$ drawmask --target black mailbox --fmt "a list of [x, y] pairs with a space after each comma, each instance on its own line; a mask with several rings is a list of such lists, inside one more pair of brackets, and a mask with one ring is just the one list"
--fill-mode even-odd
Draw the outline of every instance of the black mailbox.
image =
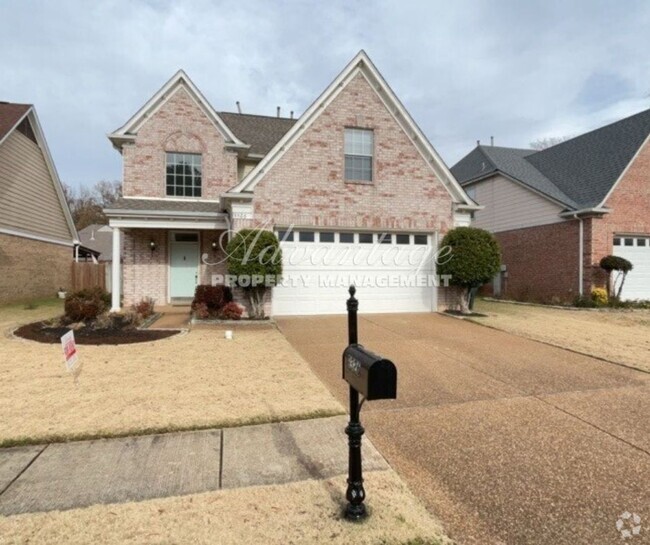
[[366, 349], [361, 344], [351, 344], [343, 352], [343, 378], [358, 392], [367, 400], [392, 399], [396, 398], [397, 373], [395, 365], [389, 360], [375, 354]]

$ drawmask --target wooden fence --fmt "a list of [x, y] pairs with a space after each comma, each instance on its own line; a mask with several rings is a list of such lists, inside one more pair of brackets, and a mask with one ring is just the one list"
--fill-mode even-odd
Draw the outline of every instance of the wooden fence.
[[101, 263], [97, 264], [89, 262], [72, 262], [72, 291], [77, 291], [83, 289], [95, 287], [100, 287], [106, 290], [106, 271], [107, 263]]

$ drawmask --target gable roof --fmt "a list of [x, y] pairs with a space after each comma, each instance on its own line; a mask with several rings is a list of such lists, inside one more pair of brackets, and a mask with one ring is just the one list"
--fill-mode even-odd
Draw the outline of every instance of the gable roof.
[[361, 50], [313, 103], [309, 107], [297, 121], [256, 166], [241, 182], [229, 190], [226, 196], [231, 196], [250, 193], [268, 170], [272, 167], [297, 140], [305, 129], [310, 126], [347, 85], [353, 79], [360, 74], [367, 80], [393, 117], [406, 134], [457, 204], [472, 208], [476, 207], [475, 203], [467, 196], [448, 168], [384, 79], [365, 52]]
[[133, 140], [139, 129], [155, 111], [159, 109], [180, 88], [184, 88], [190, 96], [214, 124], [226, 141], [226, 145], [233, 148], [249, 148], [246, 144], [240, 140], [224, 122], [186, 73], [181, 69], [156, 92], [123, 126], [109, 134], [108, 137], [117, 149], [121, 149], [122, 144], [126, 141]]
[[225, 112], [219, 112], [219, 115], [236, 136], [243, 142], [250, 146], [249, 154], [258, 155], [266, 155], [297, 121], [296, 119], [283, 118], [258, 115], [244, 114]]
[[99, 254], [99, 261], [108, 261], [112, 260], [112, 243], [113, 237], [112, 232], [112, 228], [106, 225], [98, 224], [92, 224], [78, 231], [80, 243], [85, 247]]
[[490, 146], [479, 146], [453, 166], [451, 170], [463, 186], [497, 173], [501, 173], [574, 210], [603, 207], [607, 197], [628, 166], [650, 135], [650, 109], [644, 111], [540, 151]]
[[33, 105], [2, 102], [0, 105], [0, 145], [20, 124], [23, 120], [27, 119], [32, 130], [35, 141], [42, 153], [64, 216], [73, 243], [78, 242], [78, 234], [64, 193], [62, 184], [55, 166], [35, 109]]
[[0, 104], [0, 144], [4, 139], [20, 122], [25, 117], [32, 107], [30, 104], [18, 104], [1, 101]]
[[584, 207], [593, 207], [602, 203], [609, 192], [650, 134], [650, 109], [639, 113], [538, 152], [528, 157], [528, 161], [552, 180], [556, 186]]

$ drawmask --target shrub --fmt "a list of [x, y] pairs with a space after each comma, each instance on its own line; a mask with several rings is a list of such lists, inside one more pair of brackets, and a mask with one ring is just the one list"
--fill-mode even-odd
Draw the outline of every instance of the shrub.
[[441, 275], [450, 275], [449, 284], [462, 287], [461, 310], [465, 313], [469, 312], [469, 296], [472, 288], [476, 288], [490, 281], [500, 269], [500, 251], [498, 243], [492, 234], [484, 230], [470, 227], [458, 227], [448, 232], [442, 240], [441, 249], [449, 248], [449, 254], [440, 253], [437, 273]]
[[573, 306], [580, 308], [595, 308], [596, 304], [591, 297], [584, 295], [579, 295], [575, 297], [573, 302]]
[[249, 301], [251, 309], [251, 317], [258, 319], [264, 318], [264, 296], [267, 290], [277, 284], [282, 273], [282, 254], [278, 240], [274, 233], [265, 230], [255, 229], [241, 229], [229, 242], [227, 248], [227, 255], [228, 273], [238, 278], [237, 284], [244, 290]]
[[[599, 264], [602, 269], [606, 271], [608, 277], [607, 284], [607, 293], [608, 297], [614, 297], [619, 299], [622, 291], [626, 276], [633, 268], [632, 263], [626, 259], [619, 256], [609, 255], [602, 258]], [[614, 289], [619, 277], [621, 281], [618, 290]], [[615, 270], [619, 273], [615, 279], [612, 274]]]
[[66, 318], [74, 322], [93, 320], [108, 309], [110, 305], [110, 295], [102, 289], [97, 287], [78, 291], [66, 296], [64, 303], [64, 310]]
[[240, 320], [242, 316], [243, 312], [243, 308], [236, 303], [230, 302], [224, 306], [221, 310], [219, 314], [219, 318], [226, 320]]
[[148, 297], [144, 297], [137, 303], [133, 304], [131, 308], [134, 313], [138, 315], [143, 319], [147, 319], [154, 314], [155, 302], [154, 298]]
[[[202, 310], [204, 306], [208, 314], [205, 318], [218, 315], [219, 311], [227, 304], [233, 300], [232, 291], [230, 287], [222, 285], [213, 286], [209, 285], [198, 285], [195, 291], [195, 295], [192, 304], [192, 311], [198, 312], [199, 305]], [[197, 313], [198, 318], [202, 317]]]
[[607, 290], [603, 288], [593, 288], [591, 292], [591, 300], [598, 306], [603, 306], [607, 305], [608, 301], [608, 297]]
[[207, 304], [203, 303], [197, 303], [193, 308], [195, 314], [197, 318], [202, 319], [206, 319], [210, 317], [210, 313], [208, 309]]

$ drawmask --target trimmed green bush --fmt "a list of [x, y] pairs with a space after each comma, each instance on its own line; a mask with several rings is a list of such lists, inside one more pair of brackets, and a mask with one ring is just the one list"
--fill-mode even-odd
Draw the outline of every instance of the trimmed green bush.
[[263, 302], [266, 291], [278, 283], [282, 273], [282, 254], [278, 240], [274, 233], [265, 230], [255, 229], [242, 229], [233, 236], [226, 249], [227, 256], [228, 274], [236, 277], [236, 284], [245, 291], [250, 304], [252, 318], [260, 319], [264, 318], [264, 309]]
[[[601, 268], [607, 272], [607, 291], [608, 297], [613, 297], [619, 300], [622, 290], [627, 275], [633, 268], [633, 264], [628, 260], [619, 256], [609, 255], [602, 258], [599, 264]], [[621, 281], [617, 291], [615, 288], [616, 283], [620, 277]], [[619, 274], [614, 279], [612, 273], [617, 270]]]
[[500, 269], [500, 249], [498, 243], [492, 234], [484, 230], [471, 227], [458, 227], [448, 232], [442, 240], [441, 248], [449, 248], [449, 255], [442, 252], [438, 255], [446, 255], [436, 269], [439, 275], [450, 275], [449, 284], [462, 288], [461, 301], [461, 310], [465, 313], [469, 313], [469, 297], [471, 288], [477, 288], [490, 281]]

